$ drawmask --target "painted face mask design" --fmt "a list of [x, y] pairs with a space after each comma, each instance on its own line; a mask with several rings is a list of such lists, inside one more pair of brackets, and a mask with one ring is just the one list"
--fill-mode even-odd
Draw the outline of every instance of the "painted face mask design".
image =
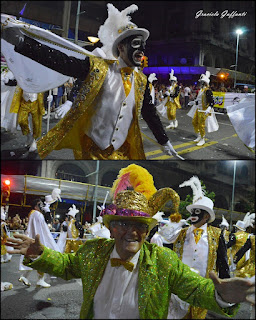
[[141, 64], [142, 59], [144, 55], [144, 53], [146, 42], [144, 41], [142, 36], [132, 36], [134, 37], [129, 37], [127, 40], [127, 55], [129, 60], [132, 64], [136, 66], [140, 66]]
[[197, 209], [192, 209], [191, 214], [190, 220], [192, 224], [198, 223], [199, 222], [203, 219], [204, 215], [205, 212], [206, 214], [206, 211], [202, 209], [196, 208]]

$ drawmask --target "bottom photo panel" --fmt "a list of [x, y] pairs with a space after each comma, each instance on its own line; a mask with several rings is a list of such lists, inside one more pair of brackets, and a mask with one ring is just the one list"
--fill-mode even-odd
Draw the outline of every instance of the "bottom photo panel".
[[217, 319], [230, 317], [236, 319], [255, 319], [255, 160], [185, 161], [105, 161], [95, 160], [67, 161], [57, 160], [13, 161], [1, 161], [1, 319], [89, 319], [138, 319], [142, 318], [163, 319]]

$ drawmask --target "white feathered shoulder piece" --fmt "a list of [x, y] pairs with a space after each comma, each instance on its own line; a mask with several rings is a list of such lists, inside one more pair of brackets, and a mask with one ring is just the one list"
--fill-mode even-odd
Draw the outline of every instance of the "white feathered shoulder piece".
[[204, 197], [205, 193], [205, 192], [202, 188], [201, 183], [198, 177], [196, 176], [192, 176], [189, 180], [185, 181], [181, 184], [178, 186], [181, 187], [190, 186], [192, 188], [193, 194], [193, 204], [199, 200], [199, 199]]
[[243, 220], [245, 227], [245, 229], [250, 226], [253, 227], [253, 225], [255, 222], [255, 213], [246, 212], [248, 213], [245, 216]]
[[99, 38], [104, 47], [104, 51], [111, 54], [112, 46], [116, 38], [116, 33], [118, 29], [123, 26], [123, 27], [127, 25], [129, 23], [134, 24], [130, 22], [132, 18], [128, 15], [138, 10], [138, 6], [134, 4], [128, 7], [120, 12], [117, 8], [115, 8], [113, 4], [109, 3], [107, 5], [108, 13], [108, 17], [105, 21], [103, 25], [99, 27], [98, 36]]

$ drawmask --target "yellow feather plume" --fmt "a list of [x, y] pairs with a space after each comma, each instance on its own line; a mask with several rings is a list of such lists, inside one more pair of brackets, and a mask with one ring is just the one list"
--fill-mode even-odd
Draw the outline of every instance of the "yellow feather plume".
[[117, 178], [114, 182], [111, 191], [112, 197], [115, 198], [117, 193], [121, 191], [125, 190], [129, 187], [131, 187], [136, 191], [141, 193], [148, 199], [157, 191], [154, 185], [153, 176], [144, 168], [135, 164], [132, 164], [127, 167], [120, 170]]

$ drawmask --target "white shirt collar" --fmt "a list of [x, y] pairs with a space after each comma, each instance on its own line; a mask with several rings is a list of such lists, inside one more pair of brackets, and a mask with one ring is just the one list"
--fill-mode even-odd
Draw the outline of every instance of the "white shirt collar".
[[[206, 223], [199, 228], [201, 229], [205, 232], [207, 232], [207, 223]], [[191, 225], [191, 231], [192, 231], [197, 228], [193, 225]]]
[[[140, 249], [133, 257], [131, 260], [128, 260], [134, 264], [134, 269], [136, 268], [138, 261], [140, 253]], [[121, 258], [117, 252], [116, 249], [116, 245], [115, 245], [113, 250], [110, 256], [110, 258], [117, 258], [121, 259]]]
[[[127, 65], [121, 57], [118, 57], [118, 61], [117, 68], [119, 71], [121, 68], [128, 67]], [[130, 67], [135, 71], [138, 72], [138, 68], [136, 66], [132, 66], [134, 67]]]

